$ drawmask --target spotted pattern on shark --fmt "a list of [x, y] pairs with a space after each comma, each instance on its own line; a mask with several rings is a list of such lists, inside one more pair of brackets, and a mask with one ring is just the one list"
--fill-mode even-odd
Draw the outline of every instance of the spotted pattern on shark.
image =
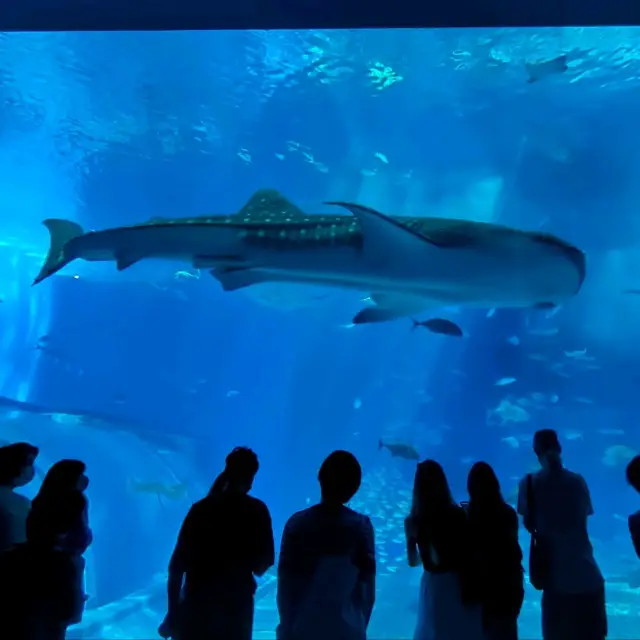
[[[222, 226], [229, 228], [238, 227], [238, 236], [249, 246], [258, 244], [263, 248], [279, 251], [321, 249], [330, 246], [342, 246], [363, 249], [363, 232], [358, 218], [351, 215], [306, 214], [276, 190], [264, 189], [257, 191], [237, 214], [168, 219], [154, 218], [144, 223], [133, 225], [127, 228], [142, 228], [183, 225]], [[398, 224], [420, 235], [435, 245], [448, 248], [489, 247], [504, 239], [524, 232], [504, 226], [467, 220], [426, 217], [392, 216]], [[540, 242], [557, 246], [565, 250], [574, 250], [573, 246], [552, 235], [540, 232], [526, 232]], [[337, 202], [331, 203], [350, 208], [352, 204]], [[581, 259], [581, 252], [576, 251], [576, 260]]]

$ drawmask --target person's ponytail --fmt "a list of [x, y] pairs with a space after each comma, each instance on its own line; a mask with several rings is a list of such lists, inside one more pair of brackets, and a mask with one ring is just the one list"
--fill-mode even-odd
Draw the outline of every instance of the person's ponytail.
[[226, 467], [217, 477], [212, 486], [209, 492], [209, 497], [215, 497], [220, 495], [226, 491], [229, 485], [228, 473], [227, 473]]

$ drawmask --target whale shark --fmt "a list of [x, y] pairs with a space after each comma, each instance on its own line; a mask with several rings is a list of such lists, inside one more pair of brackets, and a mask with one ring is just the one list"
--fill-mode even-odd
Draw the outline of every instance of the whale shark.
[[578, 294], [586, 275], [586, 256], [580, 249], [551, 234], [521, 230], [496, 224], [457, 219], [388, 215], [357, 203], [328, 202], [348, 212], [334, 215], [305, 213], [276, 190], [264, 189], [256, 192], [237, 214], [183, 218], [155, 218], [140, 224], [87, 232], [76, 222], [60, 219], [48, 219], [43, 222], [50, 234], [50, 249], [34, 285], [46, 279], [76, 259], [114, 262], [120, 272], [143, 260], [155, 258], [185, 261], [197, 269], [207, 269], [227, 292], [266, 282], [307, 284], [351, 289], [367, 293], [371, 304], [359, 311], [352, 322], [358, 324], [388, 321], [444, 306], [492, 308], [551, 308]]

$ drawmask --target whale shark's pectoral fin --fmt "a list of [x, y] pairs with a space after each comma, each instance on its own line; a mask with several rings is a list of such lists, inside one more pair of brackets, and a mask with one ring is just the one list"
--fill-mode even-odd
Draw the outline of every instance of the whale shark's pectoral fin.
[[217, 267], [210, 270], [211, 275], [220, 283], [225, 292], [238, 290], [253, 285], [270, 281], [269, 275], [258, 269], [242, 267]]
[[139, 255], [127, 254], [128, 253], [116, 254], [116, 267], [118, 271], [122, 271], [130, 267], [142, 259]]
[[425, 248], [429, 246], [440, 248], [439, 244], [415, 230], [390, 217], [375, 210], [358, 204], [339, 202], [329, 202], [325, 204], [339, 205], [350, 211], [358, 220], [362, 229], [364, 254], [366, 260], [377, 265], [385, 264], [400, 258], [406, 258], [418, 252], [424, 252]]
[[375, 293], [369, 297], [376, 305], [367, 307], [358, 312], [351, 322], [354, 324], [367, 324], [372, 323], [385, 322], [410, 316], [424, 311], [434, 305], [427, 299], [417, 297], [380, 293]]
[[374, 307], [367, 307], [358, 312], [354, 317], [352, 321], [353, 325], [362, 324], [367, 324], [385, 322], [402, 318], [404, 314], [400, 313], [393, 309]]

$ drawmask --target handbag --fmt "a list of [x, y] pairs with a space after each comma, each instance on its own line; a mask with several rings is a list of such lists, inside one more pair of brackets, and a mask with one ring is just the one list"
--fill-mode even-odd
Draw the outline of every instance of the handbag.
[[527, 474], [527, 487], [526, 491], [527, 499], [527, 506], [528, 522], [531, 533], [531, 537], [529, 555], [529, 577], [531, 585], [537, 590], [541, 591], [548, 587], [548, 583], [550, 566], [550, 551], [548, 543], [544, 538], [539, 535], [536, 529], [535, 514], [535, 504], [533, 488], [533, 479], [531, 474]]

